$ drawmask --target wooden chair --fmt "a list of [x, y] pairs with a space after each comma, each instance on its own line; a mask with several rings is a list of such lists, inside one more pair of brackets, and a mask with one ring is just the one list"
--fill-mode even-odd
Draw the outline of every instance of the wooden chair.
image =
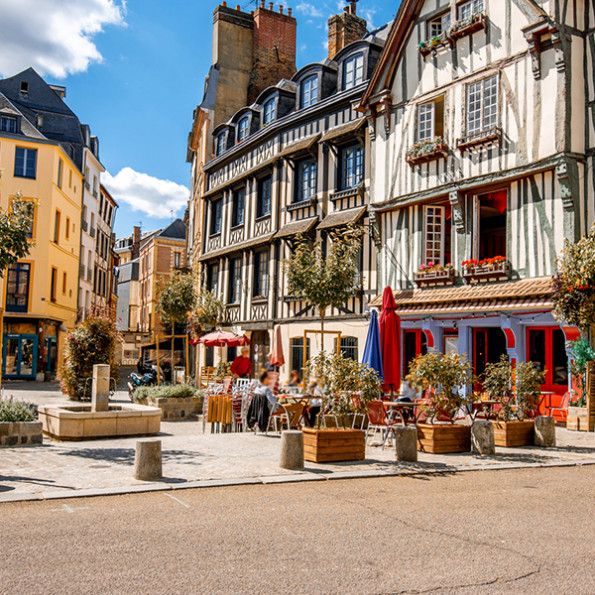
[[367, 406], [369, 423], [366, 435], [366, 444], [371, 432], [374, 436], [378, 430], [384, 435], [382, 445], [382, 449], [384, 450], [387, 441], [391, 433], [394, 434], [394, 427], [398, 423], [395, 421], [390, 421], [383, 402], [379, 400], [373, 400]]
[[209, 367], [205, 366], [201, 367], [199, 377], [199, 384], [200, 388], [207, 388], [209, 384], [213, 382], [215, 378], [215, 373], [216, 369], [213, 367]]
[[[567, 418], [568, 410], [572, 394], [569, 390], [564, 395], [561, 402], [559, 407], [554, 407], [550, 408], [550, 415], [556, 419], [556, 421], [565, 422]], [[555, 413], [559, 413], [559, 418], [554, 414]]]

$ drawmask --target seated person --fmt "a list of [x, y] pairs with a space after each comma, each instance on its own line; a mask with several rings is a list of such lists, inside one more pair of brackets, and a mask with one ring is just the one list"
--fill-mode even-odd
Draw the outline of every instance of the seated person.
[[311, 400], [308, 407], [306, 418], [308, 424], [312, 429], [316, 423], [316, 419], [322, 408], [322, 399], [324, 396], [324, 380], [319, 376], [316, 380], [311, 383], [308, 388], [308, 393], [313, 396], [320, 397]]
[[235, 378], [249, 378], [252, 371], [252, 367], [249, 355], [250, 355], [250, 347], [243, 347], [241, 351], [241, 355], [235, 358], [231, 365], [230, 369], [232, 373]]
[[267, 398], [269, 405], [269, 410], [271, 415], [275, 413], [279, 406], [277, 397], [275, 397], [270, 387], [271, 380], [270, 380], [268, 371], [263, 370], [260, 375], [259, 379], [260, 383], [258, 387], [255, 390], [255, 395], [263, 395]]
[[301, 383], [301, 378], [299, 372], [296, 370], [292, 370], [291, 372], [289, 381], [288, 386], [291, 387], [298, 387]]

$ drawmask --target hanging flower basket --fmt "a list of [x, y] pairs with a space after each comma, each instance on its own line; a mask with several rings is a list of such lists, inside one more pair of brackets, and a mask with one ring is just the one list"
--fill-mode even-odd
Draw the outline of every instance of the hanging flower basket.
[[504, 280], [509, 278], [510, 265], [504, 256], [497, 256], [492, 258], [486, 259], [480, 261], [474, 260], [470, 260], [462, 262], [463, 270], [463, 277], [467, 283], [474, 281], [485, 281]]
[[433, 139], [417, 142], [411, 147], [407, 153], [406, 158], [407, 163], [413, 166], [425, 162], [440, 158], [446, 158], [448, 155], [448, 146], [442, 137], [437, 137]]
[[483, 12], [478, 14], [475, 14], [468, 18], [455, 22], [452, 26], [449, 32], [450, 37], [454, 40], [464, 37], [482, 29], [485, 29], [487, 25], [487, 17]]
[[414, 281], [418, 287], [437, 286], [451, 285], [454, 283], [455, 271], [452, 265], [448, 264], [444, 266], [430, 264], [428, 265], [421, 265], [420, 269], [414, 273]]

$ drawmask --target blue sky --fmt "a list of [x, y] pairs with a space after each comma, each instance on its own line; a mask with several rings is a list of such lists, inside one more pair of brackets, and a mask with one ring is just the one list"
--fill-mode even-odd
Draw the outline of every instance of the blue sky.
[[[202, 98], [205, 77], [211, 64], [212, 14], [218, 2], [208, 0], [100, 0], [21, 0], [0, 5], [0, 76], [10, 76], [32, 65], [47, 81], [67, 86], [67, 103], [100, 139], [100, 157], [108, 172], [107, 181], [120, 205], [115, 230], [119, 236], [130, 233], [132, 226], [141, 222], [144, 230], [159, 228], [169, 222], [171, 210], [176, 217], [183, 214], [189, 181], [189, 166], [186, 162], [186, 142], [192, 119], [192, 111]], [[338, 0], [286, 0], [274, 2], [292, 8], [298, 20], [298, 67], [326, 58], [326, 19], [342, 10], [345, 3]], [[398, 8], [399, 0], [360, 0], [357, 12], [376, 28], [392, 19]], [[257, 3], [240, 0], [242, 8], [249, 12]]]

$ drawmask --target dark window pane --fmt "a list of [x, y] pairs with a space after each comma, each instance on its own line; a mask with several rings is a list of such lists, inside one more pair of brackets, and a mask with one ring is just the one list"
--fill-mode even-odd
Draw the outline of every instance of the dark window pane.
[[534, 362], [540, 371], [546, 371], [546, 330], [529, 330], [529, 361]]
[[553, 354], [553, 384], [567, 386], [568, 384], [568, 359], [565, 347], [565, 337], [563, 331], [559, 329], [554, 329], [553, 332], [552, 344]]

